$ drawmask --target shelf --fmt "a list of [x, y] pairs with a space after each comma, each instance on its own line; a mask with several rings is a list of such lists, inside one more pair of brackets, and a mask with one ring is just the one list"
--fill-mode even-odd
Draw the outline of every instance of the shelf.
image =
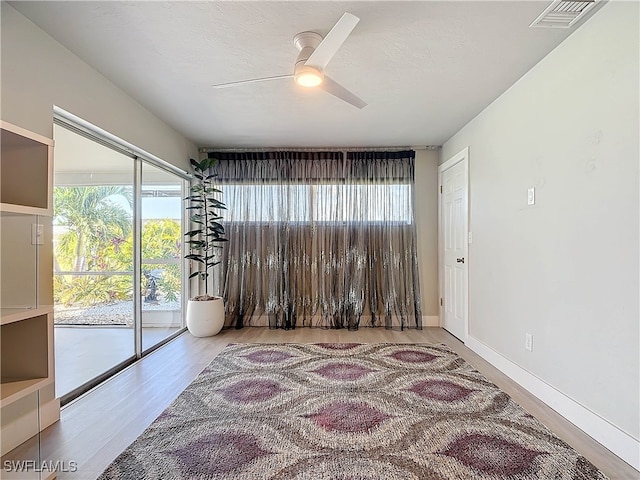
[[[53, 382], [53, 356], [49, 350], [50, 340], [53, 333], [53, 313], [45, 313], [48, 309], [28, 309], [3, 317], [3, 321], [14, 319], [11, 323], [5, 323], [0, 326], [0, 408], [10, 404], [40, 389], [44, 386]], [[26, 318], [16, 320], [21, 316]]]
[[1, 148], [0, 165], [2, 172], [0, 179], [0, 203], [13, 205], [12, 209], [18, 209], [22, 206], [31, 207], [48, 211], [52, 208], [53, 151], [53, 141], [40, 135], [29, 132], [17, 126], [2, 122], [0, 144]]
[[27, 206], [22, 205], [18, 205], [7, 203], [0, 203], [0, 215], [4, 216], [19, 215], [29, 215], [50, 217], [54, 216], [52, 210], [44, 208]]
[[0, 120], [0, 128], [9, 132], [11, 132], [21, 137], [32, 140], [35, 142], [47, 145], [48, 146], [53, 146], [54, 144], [53, 140], [42, 135], [40, 135], [8, 122]]
[[23, 380], [19, 379], [2, 379], [2, 383], [0, 385], [0, 407], [4, 407], [40, 389], [49, 384], [53, 383], [52, 379], [45, 377], [43, 378], [32, 378]]
[[53, 313], [53, 306], [48, 307], [32, 308], [0, 308], [0, 325], [6, 325], [15, 322], [31, 318], [36, 316], [50, 314], [48, 313]]

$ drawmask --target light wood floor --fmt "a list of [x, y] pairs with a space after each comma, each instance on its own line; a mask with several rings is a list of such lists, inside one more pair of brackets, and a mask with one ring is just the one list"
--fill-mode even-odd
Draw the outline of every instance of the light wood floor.
[[58, 473], [58, 479], [94, 480], [194, 379], [228, 343], [304, 343], [327, 342], [392, 343], [445, 343], [507, 393], [518, 403], [593, 463], [612, 479], [639, 479], [639, 473], [480, 358], [456, 339], [440, 328], [427, 328], [421, 331], [412, 330], [403, 332], [380, 329], [362, 329], [356, 332], [304, 328], [291, 331], [273, 330], [256, 327], [239, 330], [225, 330], [215, 337], [194, 338], [187, 332], [63, 409], [60, 421], [42, 432], [42, 453], [45, 459], [64, 462], [77, 462], [78, 470], [74, 473]]
[[[55, 326], [54, 331], [55, 359], [55, 388], [57, 397], [61, 397], [109, 369], [135, 355], [134, 338], [134, 332], [132, 327], [79, 326]], [[154, 328], [142, 327], [142, 348], [145, 350], [157, 344], [178, 330], [178, 328]]]

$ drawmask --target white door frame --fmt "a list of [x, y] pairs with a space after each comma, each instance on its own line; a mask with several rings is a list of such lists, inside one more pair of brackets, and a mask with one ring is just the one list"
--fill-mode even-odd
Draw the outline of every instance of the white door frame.
[[466, 188], [466, 199], [464, 219], [465, 223], [464, 227], [466, 239], [464, 243], [464, 257], [467, 265], [465, 278], [466, 296], [464, 308], [464, 338], [459, 339], [464, 343], [468, 336], [469, 331], [468, 314], [469, 284], [469, 257], [468, 253], [469, 235], [469, 146], [465, 148], [438, 166], [438, 183], [440, 191], [438, 195], [438, 275], [439, 297], [439, 326], [443, 327], [444, 259], [444, 250], [442, 220], [442, 175], [447, 170], [460, 162], [464, 162], [464, 177]]

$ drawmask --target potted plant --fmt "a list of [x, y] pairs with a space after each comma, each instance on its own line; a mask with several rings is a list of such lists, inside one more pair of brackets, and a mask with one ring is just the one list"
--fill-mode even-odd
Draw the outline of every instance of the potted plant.
[[186, 318], [187, 327], [191, 334], [198, 337], [203, 337], [215, 335], [222, 329], [224, 322], [224, 303], [221, 297], [209, 295], [209, 270], [214, 266], [220, 263], [219, 256], [220, 244], [226, 241], [224, 227], [218, 221], [222, 219], [221, 210], [227, 209], [225, 204], [216, 198], [221, 191], [215, 187], [213, 179], [218, 175], [210, 172], [210, 168], [215, 164], [216, 160], [207, 158], [199, 162], [190, 158], [194, 171], [194, 178], [190, 187], [190, 195], [184, 199], [190, 203], [186, 208], [191, 212], [190, 217], [193, 228], [185, 234], [191, 252], [184, 258], [192, 261], [197, 270], [192, 273], [189, 278], [197, 277], [204, 285], [205, 294], [196, 296], [188, 300]]

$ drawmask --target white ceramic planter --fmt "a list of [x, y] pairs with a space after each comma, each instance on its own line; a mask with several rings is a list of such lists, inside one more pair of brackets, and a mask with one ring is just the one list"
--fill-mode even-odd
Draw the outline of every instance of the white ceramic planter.
[[187, 305], [186, 320], [188, 330], [194, 337], [203, 337], [212, 336], [218, 334], [223, 327], [225, 316], [223, 299], [217, 296], [214, 300], [200, 301], [189, 300]]

